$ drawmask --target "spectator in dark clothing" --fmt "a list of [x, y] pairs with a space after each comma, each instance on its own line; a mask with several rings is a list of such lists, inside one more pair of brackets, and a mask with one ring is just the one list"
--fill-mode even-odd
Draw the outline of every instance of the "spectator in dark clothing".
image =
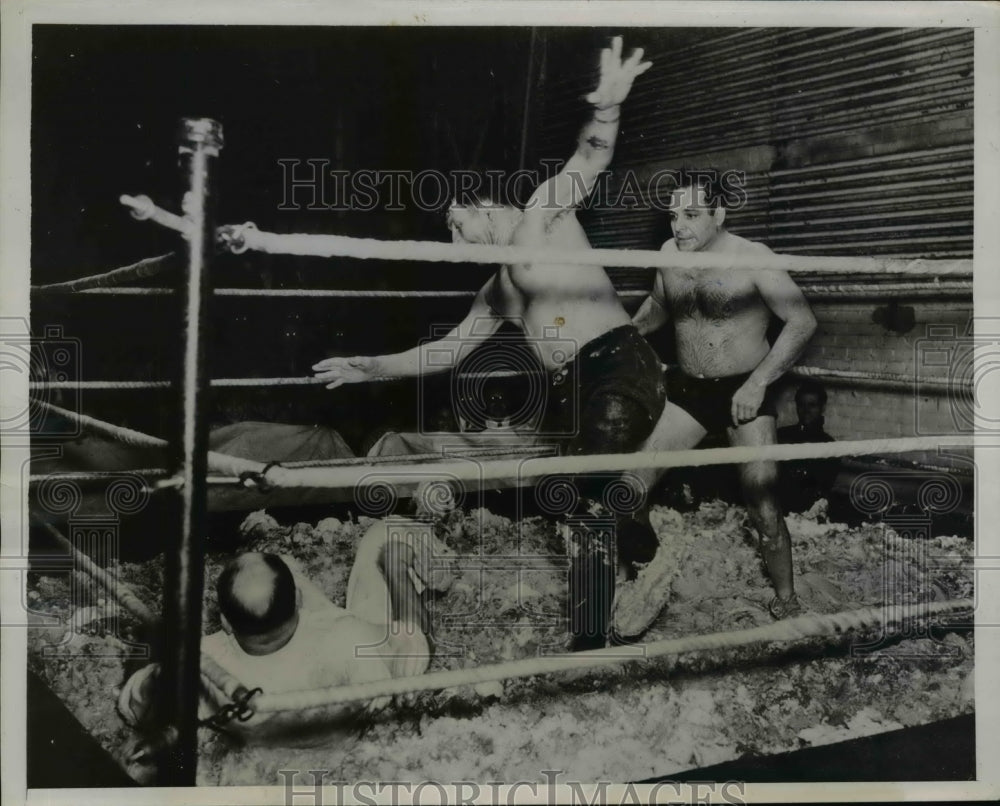
[[[807, 511], [819, 498], [828, 498], [840, 465], [837, 459], [781, 461], [780, 497], [786, 513]], [[782, 427], [777, 430], [778, 443], [783, 444], [822, 443], [831, 442], [835, 439], [823, 430], [827, 392], [821, 383], [806, 379], [798, 388], [795, 395], [798, 424]]]

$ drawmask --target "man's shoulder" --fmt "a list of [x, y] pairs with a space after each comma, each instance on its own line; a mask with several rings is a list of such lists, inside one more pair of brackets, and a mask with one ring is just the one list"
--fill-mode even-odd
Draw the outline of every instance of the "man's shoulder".
[[348, 611], [330, 602], [328, 607], [320, 607], [308, 610], [304, 609], [299, 610], [300, 627], [304, 632], [322, 634], [336, 624], [338, 629], [348, 625], [358, 619]]
[[665, 242], [661, 245], [660, 251], [669, 252], [678, 252], [677, 248], [676, 243], [674, 238], [670, 238]]
[[554, 210], [541, 199], [533, 204], [531, 200], [520, 213], [520, 218], [514, 230], [514, 238], [535, 235], [539, 233], [550, 234], [569, 221], [579, 221], [576, 217], [576, 208], [565, 208]]
[[766, 244], [757, 241], [753, 241], [742, 236], [736, 235], [732, 233], [727, 233], [729, 237], [727, 243], [727, 251], [733, 253], [763, 255], [765, 254], [769, 255], [774, 253]]

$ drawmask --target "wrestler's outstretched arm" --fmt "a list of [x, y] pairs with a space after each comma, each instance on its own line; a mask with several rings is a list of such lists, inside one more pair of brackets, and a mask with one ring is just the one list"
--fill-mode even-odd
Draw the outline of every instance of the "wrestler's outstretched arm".
[[617, 36], [612, 39], [611, 47], [601, 50], [600, 78], [597, 88], [585, 98], [593, 107], [593, 114], [580, 133], [576, 151], [559, 173], [537, 187], [525, 209], [526, 215], [536, 215], [540, 210], [544, 219], [548, 220], [583, 203], [593, 189], [600, 174], [610, 166], [619, 128], [620, 106], [628, 96], [634, 79], [650, 68], [652, 63], [642, 61], [643, 49], [636, 49], [627, 60], [622, 61], [622, 38]]
[[334, 357], [320, 361], [312, 367], [316, 378], [325, 382], [327, 389], [334, 389], [346, 383], [360, 383], [386, 378], [410, 377], [438, 373], [453, 369], [471, 349], [491, 336], [498, 330], [503, 320], [487, 302], [493, 281], [492, 277], [478, 293], [463, 321], [440, 340], [422, 344], [401, 353], [378, 356]]

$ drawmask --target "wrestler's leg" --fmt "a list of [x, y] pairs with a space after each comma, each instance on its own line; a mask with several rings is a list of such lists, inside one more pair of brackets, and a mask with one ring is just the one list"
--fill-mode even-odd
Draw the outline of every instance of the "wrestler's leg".
[[[570, 592], [575, 649], [603, 646], [610, 626], [610, 615], [614, 594], [616, 567], [614, 559], [617, 551], [618, 562], [626, 576], [634, 576], [636, 564], [651, 562], [659, 544], [646, 515], [638, 520], [626, 515], [616, 517], [615, 534], [600, 530], [584, 539], [581, 533], [576, 536], [577, 544], [570, 548], [574, 553]], [[582, 408], [580, 428], [575, 439], [569, 444], [567, 453], [576, 455], [633, 452], [649, 437], [655, 425], [648, 408], [632, 396], [619, 393], [614, 387], [608, 386], [590, 392]], [[584, 500], [581, 509], [586, 510], [602, 500], [605, 487], [611, 482], [606, 473], [582, 474], [576, 481]]]
[[[647, 503], [645, 507], [619, 523], [619, 546], [623, 549], [621, 557], [626, 563], [622, 571], [630, 576], [634, 573], [634, 563], [649, 563], [656, 552], [658, 544], [655, 534], [649, 522], [648, 495], [655, 487], [665, 471], [658, 468], [646, 468], [633, 471], [638, 478], [647, 496]], [[667, 400], [654, 428], [639, 447], [639, 451], [666, 451], [687, 449], [696, 446], [706, 434], [704, 427], [682, 408]]]
[[[570, 617], [573, 640], [572, 648], [576, 651], [604, 647], [608, 636], [615, 581], [615, 531], [611, 527], [588, 522], [587, 515], [594, 511], [601, 512], [604, 489], [611, 481], [606, 473], [581, 473], [575, 480], [581, 495], [581, 501], [576, 513], [579, 519], [571, 519], [568, 538], [571, 557], [570, 584]], [[576, 436], [567, 444], [566, 455], [582, 455], [632, 452], [639, 445], [653, 423], [648, 411], [635, 399], [609, 388], [592, 390], [581, 406], [579, 427]]]
[[[396, 534], [391, 522], [380, 520], [371, 525], [360, 542], [348, 581], [346, 608], [354, 615], [370, 623], [382, 625], [394, 622], [413, 623], [428, 627], [426, 610], [408, 572], [418, 564], [413, 540], [405, 540], [406, 534]], [[429, 525], [401, 520], [408, 528], [431, 529]]]
[[[640, 451], [668, 451], [689, 449], [695, 447], [707, 434], [707, 430], [684, 409], [668, 400], [665, 404], [661, 414], [651, 433], [643, 442]], [[647, 490], [653, 489], [666, 470], [660, 468], [638, 470], [636, 473], [643, 481]]]
[[[634, 579], [638, 573], [637, 564], [651, 564], [647, 567], [655, 570], [644, 577], [643, 588], [628, 589], [625, 599], [618, 603], [615, 615], [615, 640], [628, 642], [641, 635], [667, 602], [661, 595], [669, 592], [668, 582], [662, 575], [671, 573], [672, 569], [654, 562], [660, 543], [649, 519], [648, 494], [664, 472], [657, 469], [635, 471], [648, 495], [645, 507], [631, 516], [618, 519], [617, 530], [620, 571], [624, 579]], [[685, 449], [697, 445], [706, 433], [705, 428], [679, 406], [667, 401], [653, 430], [643, 442], [640, 449], [644, 451], [664, 451]]]
[[[772, 461], [745, 462], [740, 468], [740, 477], [746, 508], [759, 535], [761, 550], [771, 581], [780, 600], [789, 601], [794, 594], [790, 536], [776, 495], [777, 465]], [[731, 444], [738, 446], [758, 446], [776, 444], [775, 418], [771, 416], [760, 416], [752, 421], [728, 430]]]
[[380, 564], [381, 557], [389, 537], [389, 526], [386, 520], [378, 520], [371, 524], [359, 543], [348, 582], [346, 601], [346, 608], [354, 615], [369, 623], [385, 625], [393, 621], [393, 616], [388, 586]]
[[360, 619], [384, 628], [394, 675], [418, 674], [426, 669], [431, 654], [430, 637], [430, 617], [411, 579], [411, 570], [416, 562], [413, 548], [404, 541], [393, 539], [390, 523], [380, 519], [371, 525], [360, 542], [348, 582], [346, 609]]

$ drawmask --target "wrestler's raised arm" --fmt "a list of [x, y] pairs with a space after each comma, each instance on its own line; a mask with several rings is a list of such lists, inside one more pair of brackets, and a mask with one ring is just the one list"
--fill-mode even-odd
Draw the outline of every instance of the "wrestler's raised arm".
[[593, 107], [592, 117], [584, 126], [579, 136], [577, 150], [559, 173], [537, 187], [525, 209], [526, 215], [541, 215], [547, 220], [583, 203], [593, 189], [600, 174], [610, 166], [619, 128], [620, 106], [627, 97], [635, 78], [648, 70], [652, 63], [642, 61], [643, 49], [636, 49], [626, 61], [622, 60], [622, 38], [617, 36], [612, 39], [611, 47], [601, 50], [600, 77], [597, 88], [585, 98]]
[[387, 378], [398, 378], [439, 373], [453, 369], [471, 349], [491, 336], [498, 330], [504, 320], [492, 308], [488, 301], [493, 278], [479, 290], [464, 320], [440, 340], [424, 343], [401, 353], [377, 356], [333, 357], [320, 361], [312, 367], [318, 380], [325, 381], [327, 389], [334, 389], [346, 383], [361, 383]]

